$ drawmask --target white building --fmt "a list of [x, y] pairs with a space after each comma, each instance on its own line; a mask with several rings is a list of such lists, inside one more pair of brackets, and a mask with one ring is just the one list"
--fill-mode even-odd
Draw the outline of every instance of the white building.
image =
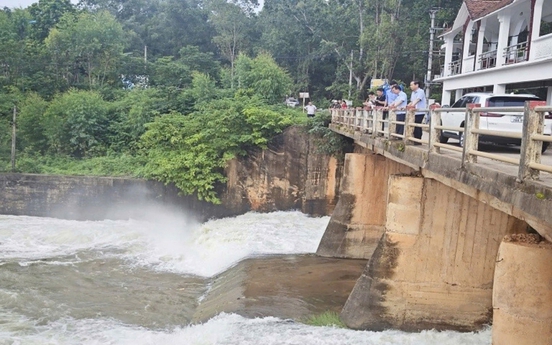
[[504, 93], [511, 90], [545, 88], [548, 102], [552, 102], [552, 0], [465, 0], [451, 29], [443, 34], [445, 54], [445, 62], [440, 76], [433, 80], [443, 84], [442, 104], [450, 104], [453, 93], [456, 100], [467, 91], [487, 91], [495, 93]]

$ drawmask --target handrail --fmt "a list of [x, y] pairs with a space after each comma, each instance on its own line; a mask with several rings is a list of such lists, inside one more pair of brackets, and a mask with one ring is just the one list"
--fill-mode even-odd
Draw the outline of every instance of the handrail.
[[[343, 130], [352, 130], [379, 140], [402, 140], [406, 147], [422, 144], [418, 149], [427, 150], [430, 154], [441, 154], [442, 149], [457, 152], [462, 152], [462, 166], [469, 164], [476, 164], [478, 157], [489, 159], [518, 166], [518, 179], [522, 181], [529, 179], [539, 179], [540, 172], [552, 173], [552, 165], [541, 164], [541, 152], [543, 143], [552, 143], [552, 137], [551, 133], [544, 134], [544, 123], [545, 115], [552, 111], [552, 106], [547, 106], [541, 101], [527, 101], [524, 107], [482, 107], [471, 104], [465, 108], [465, 127], [454, 127], [441, 125], [441, 112], [451, 111], [451, 108], [442, 108], [434, 105], [429, 109], [407, 109], [404, 122], [397, 120], [397, 111], [392, 109], [388, 110], [380, 107], [369, 109], [332, 109], [332, 123], [340, 125]], [[512, 113], [523, 113], [523, 133], [516, 132], [498, 131], [479, 128], [480, 115], [487, 112]], [[497, 154], [479, 151], [479, 135], [502, 137], [521, 140], [521, 147], [519, 159]], [[442, 131], [449, 131], [463, 134], [464, 146], [460, 147], [439, 142]], [[429, 130], [429, 140], [414, 137], [414, 132], [416, 128], [423, 130]], [[429, 114], [429, 123], [415, 123], [416, 114]], [[384, 119], [384, 111], [388, 112], [388, 118]], [[402, 131], [397, 126], [404, 127]]]

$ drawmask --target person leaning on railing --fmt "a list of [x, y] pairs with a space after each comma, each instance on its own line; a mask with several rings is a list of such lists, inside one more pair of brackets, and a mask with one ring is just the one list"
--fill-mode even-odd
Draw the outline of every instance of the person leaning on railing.
[[[399, 85], [392, 85], [391, 91], [396, 97], [394, 101], [390, 104], [389, 104], [388, 108], [396, 111], [396, 121], [405, 122], [406, 112], [404, 111], [406, 107], [408, 102], [406, 93], [402, 92]], [[404, 125], [396, 124], [396, 134], [403, 134], [404, 130]]]
[[[407, 106], [410, 107], [415, 107], [417, 110], [426, 109], [427, 103], [425, 93], [420, 87], [420, 81], [415, 80], [410, 83], [410, 88], [412, 91], [410, 102]], [[415, 114], [415, 123], [421, 124], [424, 118], [425, 114], [424, 112], [417, 111]], [[422, 134], [422, 128], [418, 127], [414, 127], [414, 137], [421, 140]]]

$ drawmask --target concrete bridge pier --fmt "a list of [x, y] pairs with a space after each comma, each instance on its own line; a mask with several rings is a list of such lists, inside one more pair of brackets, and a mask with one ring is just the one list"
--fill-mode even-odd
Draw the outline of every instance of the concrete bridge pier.
[[493, 291], [493, 325], [492, 336], [494, 345], [519, 345], [523, 344], [540, 345], [549, 345], [552, 340], [552, 244], [548, 242], [528, 241], [523, 238], [519, 240], [514, 235], [505, 239], [501, 244], [497, 258]]
[[352, 153], [345, 156], [343, 175], [339, 200], [335, 208], [328, 226], [317, 251], [318, 256], [364, 259], [370, 259], [385, 229], [388, 188], [388, 177], [394, 174], [411, 174], [415, 172], [406, 166], [387, 159], [381, 155]]
[[492, 290], [496, 256], [500, 242], [505, 235], [526, 232], [527, 225], [521, 221], [435, 180], [415, 176], [387, 175], [385, 206], [385, 224], [383, 233], [367, 266], [356, 284], [341, 313], [341, 317], [349, 327], [357, 329], [382, 330], [391, 328], [412, 331], [427, 329], [453, 329], [465, 331], [480, 329], [482, 325], [490, 323], [492, 316]]

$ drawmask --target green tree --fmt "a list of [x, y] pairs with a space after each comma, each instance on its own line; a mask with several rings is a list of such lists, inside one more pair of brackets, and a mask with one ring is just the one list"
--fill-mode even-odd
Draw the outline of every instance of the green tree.
[[89, 88], [102, 86], [107, 82], [118, 83], [118, 76], [115, 72], [118, 64], [121, 60], [124, 46], [124, 34], [121, 26], [112, 15], [105, 11], [95, 13], [84, 12], [77, 15], [65, 15], [56, 28], [52, 29], [45, 42], [61, 72], [57, 77], [73, 81], [68, 85], [79, 85], [81, 71], [83, 71]]
[[74, 14], [76, 11], [70, 0], [40, 0], [37, 2], [32, 4], [28, 9], [33, 21], [32, 24], [32, 29], [33, 37], [39, 41], [43, 41], [49, 34], [50, 30], [54, 28], [60, 21], [63, 16], [68, 13]]
[[78, 158], [83, 157], [89, 157], [99, 155], [106, 152], [108, 121], [108, 106], [99, 93], [95, 91], [86, 91], [73, 89], [66, 93], [56, 96], [49, 105], [44, 115], [45, 133], [51, 151], [55, 153], [70, 155]]
[[40, 153], [44, 153], [47, 147], [47, 138], [45, 132], [45, 126], [44, 115], [48, 106], [48, 102], [46, 101], [36, 93], [29, 93], [21, 104], [19, 111], [17, 120], [18, 130], [18, 145], [20, 149], [30, 152]]
[[222, 55], [230, 62], [231, 74], [231, 88], [234, 88], [234, 63], [240, 52], [245, 46], [247, 42], [250, 28], [250, 19], [241, 7], [225, 0], [210, 0], [209, 6], [210, 10], [209, 20], [213, 25], [216, 31], [216, 35], [212, 39], [213, 43], [218, 47]]

